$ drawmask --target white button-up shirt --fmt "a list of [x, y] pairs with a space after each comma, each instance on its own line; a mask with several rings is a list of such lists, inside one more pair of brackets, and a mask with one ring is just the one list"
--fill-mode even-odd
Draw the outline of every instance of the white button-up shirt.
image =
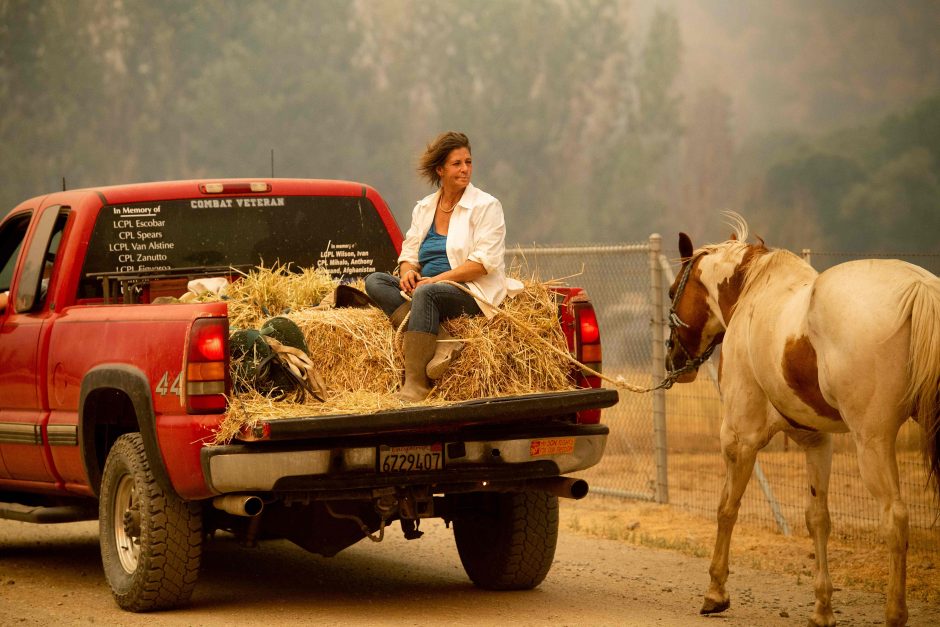
[[[505, 273], [505, 222], [501, 204], [496, 198], [469, 183], [451, 216], [447, 235], [446, 250], [451, 268], [455, 268], [468, 260], [480, 263], [487, 270], [485, 275], [466, 284], [483, 312], [489, 317], [495, 316], [495, 311], [487, 305], [499, 306], [511, 288], [512, 294], [517, 293], [522, 286], [517, 280], [508, 285]], [[398, 262], [407, 262], [417, 266], [420, 246], [427, 234], [434, 218], [438, 197], [443, 191], [439, 190], [418, 201], [413, 211], [411, 225], [405, 236]]]

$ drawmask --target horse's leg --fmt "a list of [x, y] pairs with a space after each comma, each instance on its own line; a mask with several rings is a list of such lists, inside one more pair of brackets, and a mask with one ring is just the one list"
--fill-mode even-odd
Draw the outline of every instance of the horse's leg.
[[830, 434], [817, 432], [793, 431], [787, 433], [804, 448], [806, 459], [808, 484], [805, 517], [806, 526], [814, 544], [815, 564], [814, 590], [816, 599], [814, 611], [810, 619], [810, 625], [829, 627], [836, 624], [831, 602], [833, 589], [829, 571], [827, 548], [831, 527], [831, 521], [828, 506], [828, 498], [832, 453], [832, 439]]
[[752, 473], [756, 458], [758, 447], [742, 442], [723, 420], [721, 431], [721, 447], [726, 466], [726, 476], [720, 498], [718, 510], [718, 531], [711, 564], [709, 570], [710, 582], [700, 614], [708, 614], [722, 612], [730, 606], [730, 597], [725, 588], [729, 572], [729, 556], [731, 536], [738, 514], [742, 497]]
[[886, 542], [889, 554], [885, 615], [887, 626], [905, 626], [908, 616], [906, 601], [906, 567], [909, 527], [908, 509], [900, 495], [898, 470], [895, 452], [895, 438], [885, 437], [865, 437], [856, 431], [855, 438], [861, 475], [867, 487], [881, 507], [881, 532]]

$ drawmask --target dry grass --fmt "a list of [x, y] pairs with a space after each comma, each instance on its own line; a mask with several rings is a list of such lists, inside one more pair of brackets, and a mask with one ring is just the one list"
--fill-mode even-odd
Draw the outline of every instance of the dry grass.
[[250, 329], [259, 327], [265, 319], [294, 310], [315, 306], [328, 294], [332, 292], [336, 285], [327, 271], [316, 268], [303, 268], [293, 271], [289, 265], [276, 265], [269, 268], [263, 267], [256, 268], [228, 287], [226, 294], [229, 304], [229, 322], [232, 329]]
[[[714, 518], [695, 515], [670, 506], [592, 496], [583, 501], [565, 502], [561, 509], [561, 528], [577, 533], [657, 548], [672, 550], [694, 557], [710, 558], [717, 528]], [[736, 564], [761, 570], [806, 578], [808, 600], [812, 597], [811, 584], [814, 560], [812, 544], [806, 534], [787, 536], [754, 526], [740, 523], [735, 527], [731, 550], [732, 572]], [[834, 534], [830, 539], [828, 551], [831, 577], [836, 588], [850, 588], [873, 592], [883, 592], [887, 576], [887, 553], [883, 543], [861, 543], [843, 540]], [[909, 598], [927, 603], [940, 603], [940, 566], [933, 555], [912, 545], [908, 557], [907, 589]], [[703, 569], [703, 582], [707, 581], [707, 572]]]
[[[233, 328], [255, 328], [272, 315], [282, 315], [294, 321], [304, 334], [312, 360], [326, 389], [323, 403], [308, 396], [300, 402], [295, 396], [279, 401], [252, 391], [238, 394], [230, 400], [230, 409], [216, 436], [216, 443], [229, 442], [242, 428], [249, 428], [262, 419], [377, 412], [406, 405], [393, 396], [401, 381], [403, 370], [401, 340], [382, 311], [375, 308], [318, 309], [313, 307], [336, 286], [321, 273], [310, 270], [294, 278], [286, 268], [259, 269], [234, 284], [228, 291], [230, 321]], [[565, 339], [558, 324], [556, 299], [548, 284], [528, 280], [524, 292], [504, 302], [501, 314], [490, 320], [482, 316], [457, 318], [443, 324], [448, 331], [466, 345], [452, 367], [437, 381], [424, 405], [438, 405], [480, 398], [572, 389]]]
[[458, 400], [568, 389], [573, 387], [568, 377], [570, 363], [567, 358], [550, 350], [551, 345], [567, 356], [566, 342], [558, 323], [557, 305], [553, 294], [544, 283], [526, 282], [526, 291], [506, 301], [503, 309], [510, 317], [499, 315], [489, 321], [483, 317], [462, 317], [444, 324], [454, 337], [465, 339], [465, 348], [457, 364], [440, 379], [432, 394], [432, 398]]

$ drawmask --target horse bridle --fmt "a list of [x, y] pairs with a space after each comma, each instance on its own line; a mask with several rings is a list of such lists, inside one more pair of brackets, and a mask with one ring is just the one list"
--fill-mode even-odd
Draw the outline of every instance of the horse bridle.
[[679, 316], [676, 310], [677, 305], [691, 274], [691, 270], [697, 260], [707, 254], [706, 252], [699, 252], [684, 265], [678, 286], [671, 302], [668, 314], [668, 319], [670, 334], [665, 343], [666, 350], [670, 351], [673, 346], [673, 339], [686, 358], [686, 364], [678, 369], [668, 371], [664, 380], [653, 389], [669, 389], [681, 375], [697, 369], [708, 360], [716, 348], [721, 342], [722, 336], [718, 335], [700, 356], [693, 357], [684, 345], [676, 332], [679, 327], [690, 328], [689, 324], [685, 323]]

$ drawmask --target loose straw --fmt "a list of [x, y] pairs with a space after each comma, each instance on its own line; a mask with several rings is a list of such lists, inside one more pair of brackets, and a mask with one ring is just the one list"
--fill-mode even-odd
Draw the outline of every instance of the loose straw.
[[[532, 332], [524, 323], [520, 321], [504, 308], [498, 308], [491, 303], [475, 295], [465, 285], [449, 280], [443, 280], [439, 282], [452, 285], [463, 291], [485, 305], [509, 319], [515, 326], [529, 335], [558, 355], [589, 373], [613, 385], [635, 393], [647, 393], [658, 388], [635, 386], [625, 381], [622, 376], [618, 376], [616, 380], [610, 378], [580, 362], [569, 353], [560, 349], [540, 336]], [[411, 312], [410, 311], [396, 332], [396, 339], [405, 327]], [[411, 300], [403, 291], [402, 294], [406, 299]]]

